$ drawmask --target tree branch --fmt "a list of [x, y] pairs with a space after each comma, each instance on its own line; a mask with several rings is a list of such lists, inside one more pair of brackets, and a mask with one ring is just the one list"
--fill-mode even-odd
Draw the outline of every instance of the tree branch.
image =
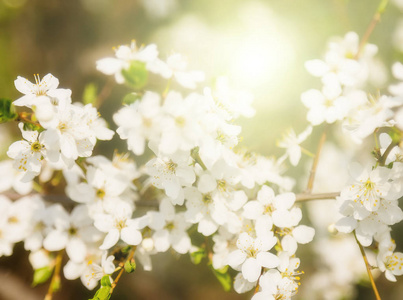
[[353, 235], [354, 234], [355, 239], [359, 247], [364, 261], [372, 288], [374, 292], [375, 296], [377, 300], [381, 300], [379, 293], [375, 284], [375, 282], [371, 272], [371, 267], [367, 259], [364, 248], [363, 247], [358, 240], [354, 229]]

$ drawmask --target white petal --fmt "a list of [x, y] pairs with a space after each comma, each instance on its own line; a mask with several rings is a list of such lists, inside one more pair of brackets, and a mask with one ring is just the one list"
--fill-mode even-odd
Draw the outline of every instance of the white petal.
[[228, 255], [228, 259], [227, 262], [231, 267], [235, 269], [239, 267], [244, 262], [246, 258], [246, 254], [241, 250], [237, 249], [239, 250], [235, 250]]
[[250, 201], [244, 205], [244, 209], [243, 216], [248, 219], [255, 220], [261, 216], [262, 216], [264, 209], [264, 208], [260, 202], [256, 201]]
[[113, 229], [109, 231], [105, 238], [103, 243], [99, 248], [103, 250], [107, 250], [114, 246], [118, 241], [120, 236], [119, 230], [117, 229]]
[[296, 240], [299, 244], [305, 244], [311, 242], [314, 236], [315, 232], [316, 231], [312, 228], [304, 225], [301, 225], [293, 229], [293, 235]]
[[111, 75], [114, 74], [118, 72], [122, 69], [122, 62], [119, 60], [115, 58], [103, 58], [105, 59], [98, 60], [96, 63], [96, 69], [101, 72], [107, 75]]
[[155, 232], [153, 236], [153, 237], [155, 244], [155, 249], [159, 252], [164, 252], [168, 250], [170, 246], [169, 239], [169, 232], [166, 230], [160, 230], [156, 232]]
[[129, 245], [139, 245], [142, 240], [142, 236], [140, 232], [135, 227], [129, 226], [130, 227], [126, 227], [121, 230], [121, 239]]
[[315, 59], [313, 60], [308, 61], [305, 63], [305, 67], [309, 73], [313, 75], [313, 76], [320, 77], [322, 76], [329, 71], [329, 67], [324, 61], [317, 59]]
[[287, 235], [282, 239], [281, 243], [283, 250], [287, 252], [291, 255], [293, 255], [296, 251], [298, 247], [296, 240], [292, 236], [288, 235]]
[[335, 224], [336, 229], [341, 232], [345, 233], [349, 233], [353, 231], [357, 226], [357, 222], [354, 218], [350, 217], [345, 217], [341, 219]]
[[259, 277], [261, 273], [261, 269], [262, 267], [259, 263], [255, 258], [249, 258], [243, 263], [242, 268], [242, 274], [246, 280], [248, 280], [250, 282], [256, 282]]
[[55, 230], [53, 230], [48, 234], [44, 240], [43, 244], [45, 249], [49, 251], [58, 251], [64, 249], [68, 241], [68, 236], [66, 232], [59, 231]]
[[280, 262], [279, 258], [275, 255], [271, 253], [267, 252], [261, 252], [257, 254], [256, 258], [259, 263], [264, 267], [269, 268], [274, 268], [278, 266]]
[[66, 251], [69, 257], [72, 261], [77, 263], [84, 262], [85, 259], [87, 254], [87, 248], [83, 241], [81, 239], [77, 238], [73, 238], [67, 243], [66, 250]]
[[86, 265], [85, 264], [81, 264], [75, 263], [71, 260], [67, 262], [63, 269], [64, 277], [69, 280], [74, 280], [80, 277], [83, 273], [86, 267]]

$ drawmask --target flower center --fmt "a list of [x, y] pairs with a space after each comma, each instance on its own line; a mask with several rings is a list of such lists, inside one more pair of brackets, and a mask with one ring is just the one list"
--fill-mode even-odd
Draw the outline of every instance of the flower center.
[[210, 204], [212, 201], [212, 197], [210, 193], [206, 194], [203, 194], [202, 199], [203, 203], [206, 205]]
[[225, 180], [218, 180], [217, 183], [219, 191], [224, 192], [228, 191], [227, 190], [227, 184]]
[[106, 193], [105, 193], [104, 189], [98, 189], [96, 192], [96, 197], [102, 199], [103, 199]]
[[270, 204], [264, 207], [264, 214], [271, 215], [275, 209], [273, 205], [271, 204]]
[[63, 132], [67, 130], [67, 125], [64, 123], [59, 123], [58, 128], [61, 132]]
[[166, 168], [168, 171], [169, 172], [173, 174], [174, 174], [176, 169], [178, 165], [171, 160], [170, 161], [166, 163]]
[[368, 179], [364, 184], [364, 186], [366, 190], [370, 190], [374, 189], [375, 185], [375, 183], [374, 183]]
[[256, 257], [256, 256], [258, 253], [259, 252], [258, 249], [257, 249], [252, 246], [250, 246], [247, 250], [246, 248], [246, 253], [248, 256], [249, 257]]
[[165, 229], [167, 229], [169, 231], [173, 230], [175, 227], [174, 223], [173, 222], [169, 222], [165, 225]]
[[143, 116], [143, 125], [148, 128], [150, 128], [152, 125], [152, 120], [148, 118], [144, 118]]
[[324, 106], [328, 107], [328, 108], [333, 106], [333, 100], [329, 99], [326, 99], [324, 103]]
[[179, 116], [175, 118], [175, 122], [177, 126], [183, 128], [185, 125], [186, 121], [184, 117], [180, 116]]
[[16, 216], [12, 216], [8, 218], [8, 223], [10, 223], [15, 224], [19, 222], [19, 220]]
[[219, 141], [223, 144], [226, 142], [227, 138], [225, 134], [220, 131], [219, 132], [218, 130], [216, 139]]
[[124, 219], [119, 219], [115, 220], [115, 226], [119, 231], [126, 227], [126, 218], [122, 218]]
[[35, 152], [41, 151], [40, 150], [44, 147], [37, 141], [36, 141], [32, 143], [31, 146], [31, 150]]
[[77, 233], [77, 228], [73, 227], [70, 227], [68, 231], [69, 235], [72, 236], [76, 235]]

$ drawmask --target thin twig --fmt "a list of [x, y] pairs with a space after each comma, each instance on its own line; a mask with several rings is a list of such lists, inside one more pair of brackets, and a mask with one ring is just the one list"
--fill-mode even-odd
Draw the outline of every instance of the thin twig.
[[62, 262], [63, 254], [63, 250], [59, 251], [56, 257], [54, 272], [49, 286], [48, 291], [44, 299], [45, 300], [52, 300], [53, 296], [53, 293], [60, 289], [60, 273]]
[[381, 18], [382, 13], [384, 12], [388, 3], [388, 0], [381, 0], [376, 12], [372, 19], [363, 36], [359, 45], [358, 51], [357, 52], [354, 59], [358, 59], [362, 53], [363, 50], [368, 40], [374, 29], [379, 22]]
[[29, 123], [39, 127], [42, 127], [39, 122], [34, 121], [29, 118], [30, 115], [32, 118], [32, 113], [23, 112], [19, 112], [21, 113], [18, 113], [18, 117], [15, 119], [18, 123], [19, 122]]
[[371, 266], [370, 266], [366, 256], [365, 251], [363, 247], [358, 240], [356, 234], [354, 230], [354, 236], [357, 243], [360, 249], [367, 271], [371, 284], [373, 290], [376, 298], [377, 300], [381, 300], [379, 293], [375, 284], [374, 278], [373, 278], [371, 270]]
[[105, 100], [110, 94], [114, 85], [114, 81], [113, 78], [109, 78], [106, 83], [103, 87], [97, 98], [95, 99], [94, 104], [95, 107], [98, 108], [102, 105]]
[[[112, 294], [118, 282], [123, 274], [124, 270], [125, 270], [123, 266], [122, 267], [122, 268], [113, 282], [111, 286], [110, 292], [108, 293]], [[132, 260], [135, 253], [137, 247], [135, 245], [131, 250], [126, 260], [130, 262]]]
[[261, 277], [262, 276], [264, 272], [264, 268], [262, 268], [261, 273], [259, 276], [258, 281], [257, 279], [257, 284], [254, 291], [254, 295], [258, 293], [260, 288], [259, 282]]
[[306, 193], [296, 194], [296, 201], [302, 201], [319, 200], [336, 199], [336, 197], [340, 196], [340, 192], [335, 192], [331, 193], [327, 193], [309, 194]]
[[397, 143], [392, 142], [386, 149], [385, 151], [379, 160], [379, 165], [381, 166], [385, 166], [386, 160], [393, 148], [399, 144]]
[[306, 193], [307, 194], [311, 193], [313, 186], [317, 168], [321, 151], [326, 140], [326, 136], [327, 126], [325, 126], [323, 130], [323, 132], [319, 142], [317, 150], [315, 156], [313, 164], [310, 172], [310, 176], [308, 182]]

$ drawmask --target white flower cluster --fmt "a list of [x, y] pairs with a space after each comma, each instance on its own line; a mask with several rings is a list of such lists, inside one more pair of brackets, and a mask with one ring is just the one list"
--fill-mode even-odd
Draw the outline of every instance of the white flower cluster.
[[[205, 79], [200, 71], [187, 71], [187, 61], [179, 54], [172, 55], [165, 61], [159, 59], [156, 45], [137, 47], [135, 42], [116, 48], [116, 57], [100, 59], [96, 68], [105, 74], [114, 76], [118, 84], [126, 84], [136, 91], [125, 97], [124, 105], [113, 116], [118, 136], [126, 142], [130, 154], [114, 154], [112, 160], [100, 155], [92, 155], [97, 140], [111, 140], [114, 134], [92, 104], [72, 103], [70, 90], [58, 89], [59, 81], [49, 74], [34, 84], [21, 77], [14, 81], [16, 88], [25, 95], [13, 103], [33, 111], [16, 113], [23, 139], [12, 144], [7, 153], [11, 159], [0, 163], [0, 192], [10, 196], [0, 195], [0, 256], [11, 256], [14, 243], [24, 242], [25, 248], [31, 252], [30, 260], [34, 270], [60, 269], [64, 252], [69, 259], [63, 268], [64, 277], [71, 280], [80, 278], [87, 288], [92, 289], [101, 281], [100, 291], [112, 292], [121, 275], [115, 276], [114, 272], [132, 272], [135, 257], [147, 271], [152, 269], [151, 256], [171, 249], [180, 254], [189, 254], [196, 263], [198, 256], [206, 257], [214, 273], [229, 279], [228, 266], [238, 272], [233, 282], [234, 291], [244, 293], [254, 289], [253, 300], [268, 299], [291, 299], [299, 290], [300, 260], [297, 256], [298, 245], [311, 242], [315, 233], [313, 228], [300, 224], [303, 215], [292, 190], [296, 181], [284, 175], [284, 160], [288, 158], [293, 166], [298, 165], [303, 152], [315, 157], [307, 192], [297, 195], [314, 199], [312, 188], [320, 151], [315, 155], [300, 146], [311, 134], [315, 125], [339, 123], [354, 141], [359, 143], [379, 129], [390, 134], [375, 134], [380, 144], [375, 151], [376, 164], [370, 168], [363, 168], [354, 163], [350, 169], [352, 180], [341, 191], [336, 203], [342, 216], [335, 225], [339, 232], [354, 233], [361, 247], [377, 243], [377, 265], [390, 281], [403, 274], [403, 254], [396, 251], [390, 227], [403, 219], [403, 213], [397, 202], [403, 195], [403, 154], [401, 148], [403, 121], [403, 82], [389, 86], [390, 95], [367, 96], [363, 89], [371, 79], [377, 46], [360, 44], [357, 34], [350, 32], [343, 39], [331, 41], [324, 60], [313, 60], [306, 63], [308, 71], [322, 80], [322, 90], [311, 89], [302, 94], [301, 100], [308, 109], [307, 119], [310, 125], [298, 135], [291, 128], [278, 144], [286, 153], [278, 160], [251, 153], [239, 147], [241, 127], [234, 123], [240, 117], [251, 117], [256, 113], [251, 106], [253, 98], [251, 94], [231, 88], [226, 78], [219, 78], [214, 88], [198, 89], [197, 84]], [[161, 94], [146, 87], [149, 72], [166, 79], [166, 88]], [[340, 270], [328, 261], [337, 284], [350, 285], [354, 278], [341, 276]], [[397, 63], [393, 66], [394, 77], [403, 81], [403, 64]], [[131, 158], [132, 154], [145, 163], [140, 166]], [[204, 243], [191, 238], [191, 233], [201, 236]], [[333, 245], [343, 247], [352, 244], [342, 242]], [[181, 92], [171, 89], [179, 83]], [[347, 265], [351, 260], [346, 256], [343, 260]], [[322, 288], [330, 281], [324, 280]]]
[[[25, 248], [31, 252], [30, 260], [35, 270], [52, 269], [63, 261], [57, 257], [66, 253], [68, 261], [63, 268], [64, 275], [69, 281], [80, 277], [86, 288], [93, 289], [105, 275], [113, 282], [113, 274], [123, 268], [115, 256], [109, 254], [132, 252], [146, 270], [152, 270], [151, 256], [172, 249], [180, 254], [190, 253], [191, 258], [203, 248], [215, 272], [227, 273], [228, 265], [239, 272], [233, 285], [237, 292], [244, 293], [255, 287], [257, 292], [253, 299], [282, 297], [288, 299], [297, 293], [299, 283], [298, 270], [300, 262], [296, 255], [298, 244], [305, 244], [313, 240], [314, 232], [312, 228], [300, 224], [302, 213], [291, 190], [294, 184], [293, 180], [283, 175], [284, 169], [280, 161], [238, 149], [241, 127], [233, 123], [240, 116], [251, 117], [256, 113], [251, 106], [253, 98], [249, 93], [234, 90], [225, 78], [219, 78], [215, 87], [184, 95], [169, 88], [173, 79], [183, 87], [193, 89], [205, 77], [200, 71], [186, 71], [186, 62], [180, 54], [171, 55], [166, 62], [159, 59], [156, 45], [137, 48], [134, 41], [130, 46], [121, 46], [116, 49], [116, 58], [107, 58], [97, 61], [97, 68], [104, 73], [115, 76], [117, 83], [128, 83], [135, 72], [160, 74], [167, 82], [168, 87], [162, 95], [150, 90], [129, 95], [136, 99], [125, 105], [113, 115], [119, 137], [127, 142], [127, 147], [136, 156], [153, 156], [139, 169], [129, 154], [115, 154], [112, 160], [100, 155], [91, 156], [97, 139], [110, 140], [114, 133], [90, 103], [84, 106], [71, 101], [71, 90], [58, 89], [59, 81], [49, 73], [41, 80], [36, 75], [36, 85], [19, 76], [15, 82], [16, 88], [26, 95], [13, 102], [17, 106], [25, 106], [33, 111], [19, 113], [18, 122], [24, 140], [11, 144], [7, 154], [13, 161], [4, 161], [0, 167], [9, 175], [1, 181], [0, 190], [9, 193], [12, 188], [17, 194], [10, 194], [16, 201], [1, 195], [0, 255], [11, 255], [14, 243], [24, 242]], [[190, 236], [191, 228], [214, 243], [193, 244]], [[49, 186], [58, 191], [58, 196], [49, 192]], [[60, 191], [59, 185], [65, 189], [66, 198]]]
[[393, 275], [402, 275], [403, 261], [398, 260], [396, 264], [390, 264], [386, 263], [388, 259], [392, 259], [394, 255], [399, 256], [403, 254], [399, 253], [392, 253], [396, 246], [390, 236], [391, 226], [403, 220], [403, 213], [398, 204], [398, 199], [403, 196], [402, 185], [402, 162], [395, 162], [392, 169], [380, 166], [373, 169], [363, 168], [357, 165], [352, 165], [350, 170], [353, 177], [352, 183], [342, 190], [341, 194], [338, 200], [340, 208], [340, 212], [345, 216], [336, 223], [336, 227], [340, 232], [349, 233], [354, 230], [357, 238], [363, 246], [370, 246], [374, 240], [379, 244], [378, 265], [381, 271], [384, 271], [387, 278], [392, 281], [397, 281]]
[[13, 105], [29, 107], [34, 111], [40, 130], [25, 130], [23, 123], [18, 124], [24, 139], [11, 145], [7, 153], [10, 158], [14, 159], [14, 167], [25, 174], [21, 180], [26, 182], [31, 180], [40, 173], [44, 160], [53, 168], [59, 170], [72, 167], [78, 157], [90, 157], [97, 140], [110, 140], [115, 132], [107, 128], [105, 120], [99, 117], [97, 110], [90, 104], [83, 106], [78, 103], [72, 103], [70, 90], [58, 89], [59, 80], [49, 73], [42, 80], [36, 75], [36, 85], [20, 76], [15, 80], [15, 87], [25, 95], [15, 101]]
[[[349, 134], [353, 141], [360, 143], [373, 133], [380, 144], [375, 151], [376, 164], [364, 168], [357, 163], [351, 164], [350, 171], [352, 179], [349, 184], [342, 189], [337, 201], [338, 210], [342, 215], [335, 225], [338, 232], [349, 233], [353, 232], [361, 245], [368, 247], [375, 241], [378, 250], [376, 254], [378, 267], [390, 281], [396, 281], [395, 275], [402, 275], [403, 260], [401, 252], [394, 252], [396, 246], [390, 236], [391, 226], [403, 220], [403, 213], [398, 204], [398, 199], [403, 196], [402, 183], [402, 158], [401, 149], [398, 145], [401, 139], [401, 120], [403, 101], [402, 83], [393, 84], [388, 89], [391, 95], [384, 95], [368, 96], [363, 89], [370, 79], [370, 71], [374, 64], [377, 47], [370, 44], [360, 45], [357, 34], [350, 32], [341, 40], [331, 42], [324, 60], [314, 60], [306, 62], [306, 67], [311, 74], [322, 79], [323, 87], [321, 91], [313, 89], [303, 93], [301, 97], [302, 102], [309, 110], [306, 118], [314, 127], [323, 123], [332, 124], [338, 122], [342, 124], [344, 132]], [[394, 75], [398, 80], [403, 80], [403, 68], [401, 63], [394, 63], [392, 70]], [[375, 134], [381, 128], [388, 133]], [[289, 145], [288, 152], [292, 149]], [[394, 141], [390, 136], [395, 137]]]
[[324, 61], [315, 59], [307, 62], [306, 67], [311, 74], [322, 79], [323, 87], [321, 91], [314, 89], [308, 90], [301, 95], [302, 102], [309, 110], [306, 118], [314, 127], [323, 123], [333, 124], [337, 121], [342, 121], [344, 132], [350, 135], [355, 142], [359, 143], [374, 132], [376, 128], [394, 125], [389, 121], [393, 114], [391, 109], [402, 104], [401, 100], [386, 95], [378, 96], [370, 96], [361, 89], [369, 80], [377, 80], [370, 77], [371, 73], [382, 72], [381, 68], [375, 69], [377, 65], [374, 57], [377, 52], [377, 47], [372, 44], [366, 44], [361, 50], [358, 35], [353, 32], [348, 32], [342, 40], [330, 42]]

